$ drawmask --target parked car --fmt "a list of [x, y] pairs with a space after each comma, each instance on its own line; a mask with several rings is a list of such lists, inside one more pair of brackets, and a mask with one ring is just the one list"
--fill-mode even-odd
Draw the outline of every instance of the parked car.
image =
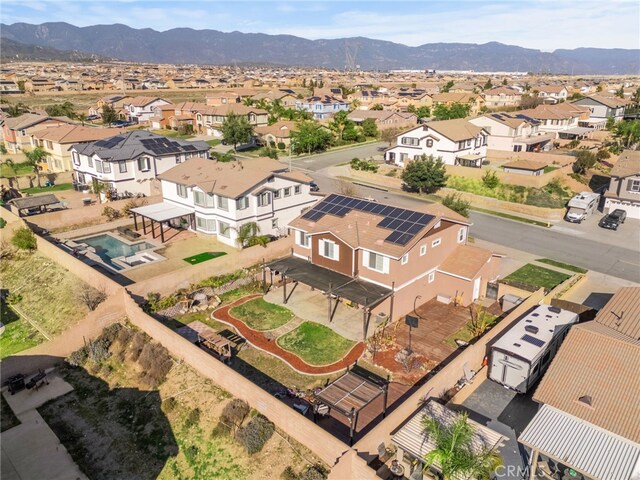
[[96, 120], [100, 118], [98, 115], [89, 115], [91, 116], [87, 116], [86, 119], [87, 121], [91, 121]]
[[619, 209], [615, 209], [607, 215], [600, 220], [599, 225], [600, 227], [608, 229], [617, 230], [620, 225], [624, 223], [627, 214], [625, 210]]
[[310, 182], [310, 191], [312, 192], [316, 192], [320, 190], [319, 186], [314, 182]]

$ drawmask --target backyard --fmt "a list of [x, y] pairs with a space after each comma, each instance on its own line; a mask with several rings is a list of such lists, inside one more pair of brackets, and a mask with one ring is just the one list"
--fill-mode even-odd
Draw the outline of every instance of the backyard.
[[69, 190], [73, 189], [73, 183], [59, 183], [61, 184], [56, 184], [52, 186], [45, 187], [45, 186], [41, 187], [25, 188], [21, 189], [21, 193], [26, 193], [31, 195], [43, 193], [49, 193], [61, 191]]
[[[257, 453], [248, 454], [239, 436], [234, 435], [223, 412], [228, 404], [235, 400], [211, 381], [200, 376], [185, 363], [173, 361], [164, 349], [137, 330], [125, 325], [115, 330], [109, 327], [98, 342], [102, 347], [92, 349], [87, 359], [75, 354], [70, 357], [81, 366], [63, 366], [61, 372], [66, 381], [73, 385], [74, 391], [45, 404], [39, 411], [84, 472], [92, 479], [126, 478], [131, 479], [238, 479], [279, 478], [285, 468], [290, 466], [297, 474], [318, 461], [310, 452], [281, 432], [276, 431]], [[237, 423], [242, 428], [257, 415], [247, 408], [248, 415]]]
[[354, 346], [356, 342], [344, 338], [336, 333], [331, 329], [323, 325], [312, 322], [304, 322], [292, 331], [278, 338], [276, 343], [284, 349], [293, 353], [310, 365], [327, 365], [335, 362], [344, 357]]
[[246, 323], [249, 327], [255, 330], [262, 331], [273, 330], [289, 322], [294, 317], [293, 313], [289, 310], [280, 306], [266, 302], [263, 298], [257, 298], [232, 308], [230, 312], [232, 315]]
[[520, 286], [535, 290], [542, 287], [548, 290], [552, 289], [569, 278], [571, 276], [564, 273], [530, 264], [525, 265], [501, 280], [501, 283], [509, 284], [518, 287]]

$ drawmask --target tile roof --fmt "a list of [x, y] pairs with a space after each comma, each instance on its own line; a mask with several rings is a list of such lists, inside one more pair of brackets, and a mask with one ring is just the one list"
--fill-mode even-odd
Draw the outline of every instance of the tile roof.
[[454, 119], [452, 120], [446, 120], [429, 122], [423, 125], [424, 131], [426, 132], [431, 129], [439, 133], [453, 141], [460, 141], [475, 138], [484, 128], [475, 125], [464, 119]]
[[5, 126], [10, 129], [14, 130], [18, 130], [26, 128], [50, 119], [51, 117], [46, 116], [32, 113], [26, 113], [19, 116], [6, 118], [5, 122]]
[[579, 117], [583, 114], [587, 114], [590, 112], [590, 108], [574, 104], [564, 102], [552, 105], [538, 105], [536, 108], [527, 110], [520, 111], [519, 113], [539, 120], [554, 119], [567, 119]]
[[115, 136], [122, 132], [119, 128], [105, 128], [89, 127], [77, 125], [59, 125], [38, 130], [33, 133], [33, 137], [43, 140], [48, 140], [57, 143], [65, 144], [68, 143], [80, 143], [98, 140]]
[[255, 133], [261, 135], [265, 135], [269, 134], [273, 135], [277, 137], [285, 138], [289, 138], [291, 134], [296, 128], [296, 122], [290, 121], [280, 121], [268, 126], [261, 126], [254, 129]]
[[640, 340], [640, 287], [624, 287], [617, 291], [607, 304], [600, 310], [594, 320], [599, 323], [615, 330], [629, 337]]
[[143, 107], [150, 104], [157, 100], [165, 100], [159, 97], [158, 97], [137, 96], [126, 102], [126, 105], [132, 105], [135, 107]]
[[286, 178], [304, 183], [308, 183], [312, 180], [301, 172], [286, 172], [287, 167], [275, 160], [267, 158], [250, 159], [239, 162], [218, 162], [214, 160], [199, 158], [192, 158], [159, 175], [159, 179], [188, 186], [196, 186], [206, 192], [213, 193], [230, 198], [237, 198], [249, 192], [275, 174], [276, 176]]
[[503, 86], [499, 86], [483, 92], [484, 96], [491, 95], [499, 95], [501, 94], [514, 96], [521, 96], [520, 92], [514, 89], [507, 87]]
[[[591, 99], [606, 106], [610, 108], [617, 108], [628, 105], [631, 102], [627, 99], [616, 97], [610, 97], [599, 95], [592, 95], [584, 98]], [[577, 101], [573, 103], [579, 103], [579, 99]]]
[[614, 177], [625, 177], [633, 175], [640, 174], [640, 151], [628, 150], [624, 150], [609, 174]]
[[451, 274], [465, 278], [470, 280], [474, 278], [480, 270], [489, 260], [492, 256], [492, 252], [472, 245], [459, 245], [438, 268], [438, 271]]

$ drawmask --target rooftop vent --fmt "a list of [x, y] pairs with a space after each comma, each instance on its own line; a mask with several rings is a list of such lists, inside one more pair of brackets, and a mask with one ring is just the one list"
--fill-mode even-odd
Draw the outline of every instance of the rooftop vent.
[[591, 406], [592, 406], [592, 397], [588, 395], [584, 395], [580, 397], [579, 397], [578, 401], [586, 405]]
[[538, 327], [531, 325], [527, 325], [524, 327], [527, 332], [535, 334], [538, 333], [539, 329]]
[[562, 310], [560, 308], [551, 306], [547, 308], [549, 311], [558, 314], [560, 314]]

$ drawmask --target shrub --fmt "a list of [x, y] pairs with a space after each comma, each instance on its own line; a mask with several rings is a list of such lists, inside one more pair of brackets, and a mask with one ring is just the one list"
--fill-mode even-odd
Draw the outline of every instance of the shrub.
[[248, 414], [250, 409], [249, 405], [243, 400], [234, 398], [229, 402], [225, 406], [220, 417], [220, 421], [228, 426], [228, 428], [235, 429], [240, 426]]
[[237, 270], [237, 271], [227, 274], [210, 277], [206, 279], [199, 282], [196, 286], [199, 288], [204, 287], [208, 287], [217, 288], [244, 277], [249, 273], [245, 270]]
[[193, 427], [197, 425], [199, 423], [200, 419], [201, 413], [199, 408], [195, 408], [190, 411], [185, 420], [184, 427], [188, 429]]
[[611, 157], [611, 154], [605, 149], [601, 149], [596, 153], [596, 157], [598, 161], [606, 160], [607, 159]]
[[287, 466], [283, 471], [280, 476], [281, 480], [298, 480], [299, 478], [298, 474], [295, 471], [292, 466]]
[[453, 193], [445, 196], [442, 201], [443, 205], [460, 214], [468, 218], [469, 216], [469, 210], [471, 203], [462, 199], [460, 193]]
[[275, 430], [274, 424], [265, 417], [259, 414], [248, 423], [246, 427], [240, 429], [237, 434], [237, 438], [244, 447], [248, 454], [252, 454], [260, 452]]
[[576, 156], [576, 160], [574, 163], [572, 168], [574, 173], [581, 174], [581, 175], [585, 174], [588, 169], [594, 167], [597, 161], [597, 158], [595, 154], [587, 150], [579, 151]]
[[0, 229], [4, 228], [5, 227], [7, 223], [5, 219], [4, 218], [0, 218]]
[[300, 475], [299, 480], [326, 480], [328, 473], [324, 467], [320, 465], [311, 465]]
[[177, 406], [177, 401], [174, 397], [170, 397], [162, 402], [162, 409], [167, 413], [169, 413], [174, 410]]
[[87, 344], [87, 353], [89, 358], [95, 363], [100, 363], [110, 357], [109, 347], [111, 343], [106, 339], [101, 337]]
[[103, 329], [102, 337], [106, 339], [111, 343], [112, 343], [118, 339], [120, 331], [124, 328], [120, 323], [115, 323], [108, 326]]
[[12, 244], [19, 249], [24, 250], [35, 250], [37, 246], [37, 241], [35, 236], [33, 232], [27, 227], [21, 227], [16, 229], [11, 240]]
[[66, 360], [70, 365], [75, 366], [83, 366], [86, 361], [88, 357], [88, 352], [86, 347], [83, 347], [73, 352], [68, 356]]
[[78, 300], [84, 304], [90, 311], [94, 311], [98, 306], [101, 303], [107, 298], [106, 292], [103, 290], [98, 290], [94, 288], [87, 284], [83, 284], [78, 290], [76, 294]]
[[131, 342], [129, 352], [129, 356], [132, 361], [137, 361], [139, 358], [146, 341], [145, 336], [142, 332], [136, 331], [131, 338]]
[[567, 143], [566, 147], [569, 149], [573, 149], [579, 146], [580, 144], [580, 140], [575, 139]]
[[139, 365], [142, 367], [143, 371], [140, 376], [140, 380], [148, 386], [154, 388], [163, 383], [174, 362], [165, 347], [159, 344], [146, 342], [142, 348], [138, 360]]
[[286, 148], [286, 146], [284, 142], [278, 142], [277, 146], [279, 150], [285, 150]]
[[11, 305], [14, 305], [21, 302], [23, 298], [21, 294], [11, 292], [7, 297], [7, 303]]
[[109, 206], [105, 206], [102, 212], [102, 216], [104, 216], [110, 221], [112, 221], [121, 217], [123, 215], [120, 211]]
[[402, 179], [407, 190], [416, 191], [419, 193], [433, 193], [442, 187], [446, 185], [447, 179], [445, 164], [440, 157], [436, 159], [432, 156], [423, 155], [420, 159], [409, 162], [406, 166], [402, 174]]
[[483, 184], [488, 188], [493, 189], [494, 189], [499, 185], [500, 181], [497, 175], [494, 171], [491, 171], [487, 170], [483, 176], [482, 179]]
[[[148, 204], [146, 199], [129, 199], [125, 204], [122, 209], [122, 215], [127, 216], [131, 215], [131, 211], [134, 207], [135, 208]], [[104, 215], [104, 210], [103, 213]]]

